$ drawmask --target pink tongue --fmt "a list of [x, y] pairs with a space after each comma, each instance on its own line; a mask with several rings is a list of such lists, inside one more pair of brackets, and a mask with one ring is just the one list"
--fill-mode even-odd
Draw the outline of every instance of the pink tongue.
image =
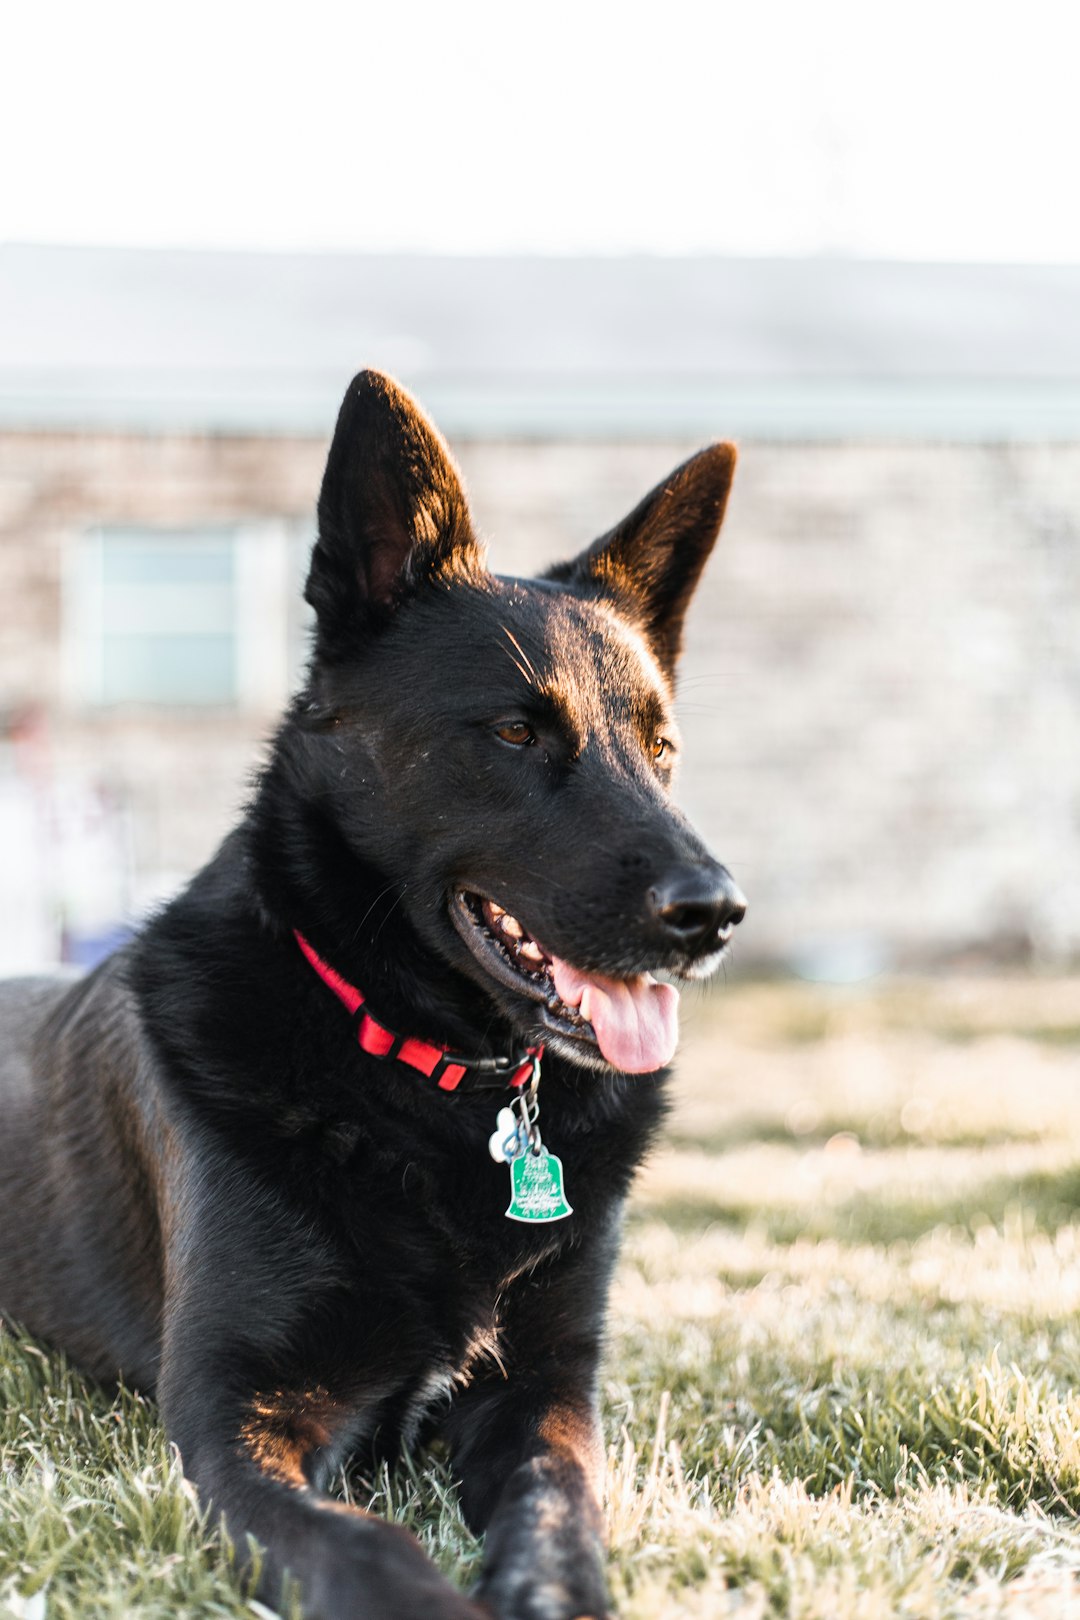
[[678, 991], [669, 985], [658, 982], [646, 973], [627, 980], [615, 980], [596, 974], [588, 975], [558, 958], [552, 958], [551, 971], [557, 993], [568, 1006], [579, 1008], [582, 1016], [592, 1024], [602, 1054], [613, 1067], [628, 1074], [650, 1072], [665, 1066], [673, 1057], [678, 1037]]

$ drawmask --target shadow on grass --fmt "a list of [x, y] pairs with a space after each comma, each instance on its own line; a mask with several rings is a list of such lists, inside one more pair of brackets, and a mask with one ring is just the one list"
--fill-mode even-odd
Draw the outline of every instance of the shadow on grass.
[[823, 1384], [802, 1391], [768, 1391], [751, 1406], [757, 1441], [755, 1467], [764, 1464], [801, 1481], [811, 1494], [822, 1494], [849, 1480], [857, 1496], [888, 1495], [914, 1476], [953, 1484], [958, 1478], [990, 1494], [1003, 1507], [1020, 1510], [1035, 1502], [1047, 1513], [1063, 1512], [1074, 1523], [1080, 1505], [1073, 1409], [1014, 1370], [1006, 1373], [996, 1366], [925, 1388], [916, 1377], [904, 1374]]
[[1003, 1146], [1013, 1143], [1036, 1143], [1047, 1139], [1046, 1129], [972, 1129], [943, 1127], [925, 1131], [906, 1130], [899, 1118], [887, 1115], [856, 1119], [849, 1113], [816, 1119], [811, 1129], [795, 1130], [775, 1116], [744, 1116], [718, 1130], [696, 1133], [677, 1128], [667, 1130], [665, 1141], [674, 1148], [717, 1155], [745, 1146], [760, 1144], [791, 1146], [802, 1149], [822, 1146], [839, 1133], [854, 1133], [863, 1149], [876, 1150], [927, 1146], [967, 1150]]
[[1037, 1172], [1021, 1177], [996, 1177], [959, 1195], [944, 1187], [940, 1197], [899, 1197], [883, 1193], [861, 1193], [840, 1201], [795, 1207], [769, 1202], [776, 1192], [772, 1184], [762, 1185], [762, 1205], [734, 1204], [722, 1198], [667, 1198], [633, 1211], [635, 1221], [661, 1220], [677, 1232], [693, 1233], [717, 1223], [739, 1231], [751, 1227], [774, 1243], [790, 1243], [800, 1239], [882, 1244], [914, 1241], [937, 1228], [958, 1228], [972, 1233], [985, 1225], [999, 1226], [1018, 1215], [1031, 1229], [1051, 1234], [1080, 1217], [1080, 1167], [1079, 1163], [1059, 1172]]

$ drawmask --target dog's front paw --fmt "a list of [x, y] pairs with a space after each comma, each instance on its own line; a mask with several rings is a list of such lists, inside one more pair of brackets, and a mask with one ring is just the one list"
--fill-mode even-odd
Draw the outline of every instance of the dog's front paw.
[[616, 1620], [607, 1607], [606, 1596], [602, 1592], [590, 1593], [585, 1589], [594, 1582], [579, 1576], [572, 1581], [547, 1578], [531, 1569], [508, 1569], [504, 1567], [486, 1574], [471, 1595], [479, 1603], [490, 1608], [499, 1620]]

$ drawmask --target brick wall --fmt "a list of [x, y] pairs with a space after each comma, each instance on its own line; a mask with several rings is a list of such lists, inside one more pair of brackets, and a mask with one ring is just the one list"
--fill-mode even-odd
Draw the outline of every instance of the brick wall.
[[[680, 794], [752, 899], [742, 954], [836, 975], [869, 971], [879, 962], [925, 963], [972, 948], [1055, 961], [1080, 954], [1080, 446], [786, 446], [745, 444], [725, 535], [694, 610], [681, 689], [687, 761]], [[272, 715], [87, 714], [64, 702], [58, 674], [63, 545], [95, 522], [178, 524], [276, 516], [309, 523], [326, 445], [311, 440], [10, 434], [0, 437], [0, 711], [36, 706], [45, 714], [54, 771], [96, 774], [133, 806], [137, 861], [144, 872], [181, 873], [203, 860], [234, 816]], [[607, 445], [472, 442], [457, 449], [497, 570], [527, 573], [600, 533], [693, 447], [684, 443]]]

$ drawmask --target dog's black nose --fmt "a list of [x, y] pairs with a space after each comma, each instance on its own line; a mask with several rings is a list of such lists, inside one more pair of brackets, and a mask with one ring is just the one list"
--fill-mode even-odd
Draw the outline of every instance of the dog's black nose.
[[648, 892], [648, 907], [667, 943], [696, 954], [717, 949], [729, 940], [734, 929], [746, 914], [747, 901], [724, 867], [687, 866], [676, 870], [655, 884]]

